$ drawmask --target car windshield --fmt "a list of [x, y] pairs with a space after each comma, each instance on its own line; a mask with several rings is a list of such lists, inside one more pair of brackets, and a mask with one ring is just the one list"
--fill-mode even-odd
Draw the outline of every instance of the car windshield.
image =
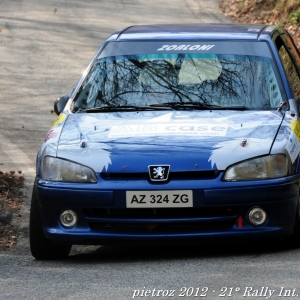
[[284, 101], [271, 58], [258, 56], [204, 53], [158, 53], [154, 54], [128, 55], [118, 55], [101, 58], [97, 60], [83, 83], [75, 99], [74, 111], [80, 111], [93, 108], [126, 107], [159, 107], [176, 105], [182, 107], [186, 105], [194, 109], [195, 105], [209, 108], [214, 107], [227, 109], [239, 107], [246, 109], [257, 110], [275, 109]]

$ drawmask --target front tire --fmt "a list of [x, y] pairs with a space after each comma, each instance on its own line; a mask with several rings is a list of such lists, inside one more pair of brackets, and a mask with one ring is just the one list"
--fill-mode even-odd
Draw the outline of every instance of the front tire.
[[72, 245], [62, 245], [53, 243], [52, 241], [45, 237], [43, 229], [43, 225], [41, 213], [38, 201], [34, 189], [33, 190], [31, 202], [30, 218], [29, 231], [29, 238], [31, 253], [34, 258], [38, 260], [46, 260], [61, 259], [65, 258], [69, 255]]

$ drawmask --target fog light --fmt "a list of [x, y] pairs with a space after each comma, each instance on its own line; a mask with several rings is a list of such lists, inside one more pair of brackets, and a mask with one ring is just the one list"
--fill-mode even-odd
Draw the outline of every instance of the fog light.
[[262, 208], [258, 207], [254, 207], [249, 210], [248, 217], [249, 221], [254, 225], [261, 225], [265, 222], [267, 218], [267, 214], [266, 213]]
[[63, 226], [70, 228], [74, 226], [77, 222], [77, 215], [74, 211], [70, 210], [66, 210], [62, 212], [60, 216], [60, 221]]

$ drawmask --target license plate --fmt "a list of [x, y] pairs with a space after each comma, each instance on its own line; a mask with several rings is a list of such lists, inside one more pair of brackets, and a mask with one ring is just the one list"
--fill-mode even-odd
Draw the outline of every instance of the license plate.
[[155, 208], [188, 207], [193, 207], [193, 195], [192, 190], [169, 190], [163, 191], [126, 191], [126, 204], [127, 208]]

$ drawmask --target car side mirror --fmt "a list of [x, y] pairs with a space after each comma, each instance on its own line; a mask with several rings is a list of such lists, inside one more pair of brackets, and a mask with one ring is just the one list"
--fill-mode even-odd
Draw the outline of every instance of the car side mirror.
[[58, 98], [57, 99], [54, 104], [54, 110], [57, 115], [59, 115], [64, 109], [66, 105], [68, 100], [69, 100], [69, 96], [64, 94], [62, 95]]

